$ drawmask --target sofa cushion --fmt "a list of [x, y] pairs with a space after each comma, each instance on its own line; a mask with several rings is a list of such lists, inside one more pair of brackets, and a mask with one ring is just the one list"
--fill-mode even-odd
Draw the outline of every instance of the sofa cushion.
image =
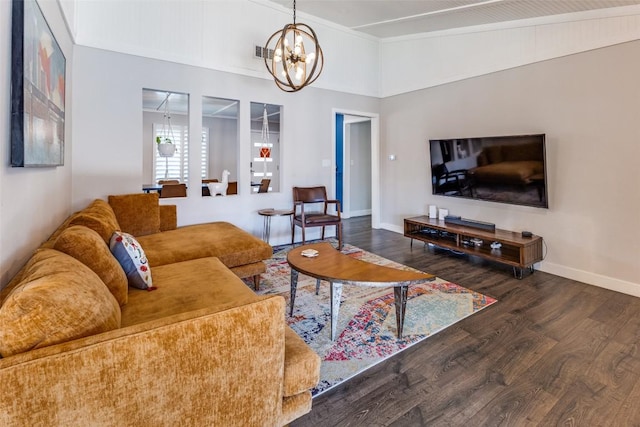
[[164, 231], [173, 230], [177, 228], [177, 209], [176, 205], [159, 205], [160, 221], [160, 231]]
[[518, 161], [516, 162], [501, 162], [496, 164], [492, 164], [472, 169], [473, 178], [479, 182], [518, 184], [527, 184], [531, 176], [543, 172], [543, 162], [535, 161]]
[[122, 267], [112, 254], [109, 247], [95, 231], [83, 226], [71, 226], [63, 231], [54, 244], [54, 248], [75, 258], [87, 266], [98, 275], [121, 306], [126, 304], [128, 293], [127, 278]]
[[158, 193], [139, 194], [109, 195], [108, 200], [114, 212], [122, 231], [126, 232], [134, 236], [140, 236], [160, 232], [160, 218], [159, 197]]
[[11, 291], [0, 308], [0, 353], [3, 357], [116, 329], [120, 326], [121, 314], [118, 303], [98, 276], [89, 268], [73, 257], [52, 249], [40, 249], [27, 263], [22, 282]]
[[285, 326], [285, 362], [283, 392], [284, 397], [297, 395], [314, 387], [318, 384], [320, 372], [320, 358], [289, 326]]
[[115, 232], [111, 238], [109, 247], [114, 256], [122, 267], [127, 278], [129, 285], [135, 288], [147, 290], [154, 290], [150, 268], [144, 251], [139, 243], [134, 237], [127, 233], [123, 232]]
[[139, 241], [145, 249], [149, 263], [152, 267], [205, 257], [218, 257], [227, 267], [231, 268], [242, 265], [260, 262], [271, 257], [272, 249], [270, 245], [250, 234], [227, 222], [211, 222], [213, 223], [200, 224], [180, 227], [175, 230], [139, 237]]
[[543, 147], [541, 142], [534, 142], [511, 146], [503, 146], [503, 161], [510, 161], [514, 162], [519, 161], [543, 161]]
[[494, 163], [498, 163], [503, 161], [502, 146], [490, 146], [483, 149], [486, 154], [487, 159], [490, 164]]
[[76, 225], [83, 225], [97, 232], [102, 238], [108, 244], [113, 232], [120, 229], [118, 222], [112, 209], [108, 203], [100, 199], [96, 199], [86, 208], [72, 215], [68, 224], [69, 226]]
[[128, 304], [122, 308], [122, 323], [123, 327], [200, 309], [212, 307], [223, 309], [234, 307], [259, 300], [258, 296], [223, 264], [216, 258], [210, 257], [181, 262], [168, 265], [154, 267], [154, 283], [159, 288], [152, 293], [130, 288]]

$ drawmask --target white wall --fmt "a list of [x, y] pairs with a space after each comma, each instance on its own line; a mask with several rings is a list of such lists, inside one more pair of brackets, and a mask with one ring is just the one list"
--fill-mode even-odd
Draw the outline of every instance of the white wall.
[[[567, 277], [640, 296], [640, 176], [637, 171], [640, 155], [640, 41], [636, 41], [516, 68], [383, 99], [381, 109], [381, 131], [382, 221], [387, 228], [402, 232], [403, 217], [425, 214], [429, 203], [448, 209], [451, 214], [495, 223], [498, 228], [532, 231], [544, 237], [549, 252], [540, 269]], [[428, 146], [428, 139], [475, 137], [535, 133], [546, 133], [549, 210], [450, 198], [431, 195]], [[397, 155], [397, 161], [385, 160], [391, 152]]]
[[[190, 94], [190, 176], [198, 176], [202, 95], [240, 100], [239, 196], [202, 198], [199, 187], [194, 192], [190, 186], [187, 199], [171, 199], [162, 202], [178, 204], [178, 220], [181, 225], [216, 220], [227, 220], [259, 236], [263, 221], [255, 211], [266, 207], [282, 208], [291, 206], [291, 188], [295, 185], [325, 185], [331, 189], [333, 166], [323, 167], [323, 160], [332, 159], [332, 108], [378, 113], [379, 99], [310, 87], [296, 94], [282, 92], [271, 81], [86, 47], [76, 46], [74, 60], [74, 123], [72, 131], [76, 141], [82, 141], [73, 151], [73, 206], [79, 209], [95, 198], [105, 198], [108, 194], [139, 193], [144, 180], [143, 167], [143, 136], [142, 87]], [[281, 146], [282, 152], [282, 193], [250, 194], [250, 102], [269, 103], [283, 106]], [[287, 222], [273, 221], [271, 243], [290, 241], [290, 229]], [[111, 135], [95, 131], [103, 128], [105, 123], [118, 126], [123, 137], [114, 139]]]
[[238, 119], [215, 117], [203, 117], [203, 125], [209, 128], [209, 151], [208, 172], [206, 178], [222, 180], [222, 172], [227, 169], [230, 173], [228, 180], [232, 182], [237, 181], [238, 171]]
[[532, 63], [634, 40], [640, 39], [640, 6], [636, 5], [519, 21], [497, 25], [489, 25], [421, 34], [406, 37], [390, 38], [381, 40], [380, 66], [381, 96], [386, 97]]
[[65, 153], [64, 166], [51, 168], [10, 168], [10, 103], [12, 62], [11, 57], [11, 17], [12, 3], [8, 1], [0, 1], [0, 54], [2, 58], [0, 72], [0, 126], [3, 148], [0, 152], [0, 228], [0, 285], [2, 288], [24, 263], [36, 247], [47, 238], [70, 212], [71, 198], [71, 156], [73, 145], [73, 139], [71, 134], [72, 106], [69, 100], [72, 95], [72, 69], [73, 55], [71, 38], [67, 31], [58, 6], [55, 2], [39, 2], [45, 16], [66, 58], [66, 74]]
[[349, 209], [351, 216], [364, 215], [370, 214], [372, 209], [371, 190], [371, 120], [363, 122], [357, 122], [346, 125], [348, 132], [348, 139], [346, 139], [349, 153], [348, 162], [344, 168], [349, 168], [349, 178], [350, 182], [349, 197]]
[[[292, 10], [263, 0], [192, 0], [170, 1], [118, 0], [77, 1], [74, 9], [77, 32], [77, 44], [171, 61], [271, 80], [263, 60], [253, 58], [254, 46], [263, 46], [274, 32], [293, 20]], [[374, 37], [363, 35], [298, 12], [297, 21], [310, 25], [316, 32], [325, 57], [325, 68], [313, 86], [355, 94], [378, 95], [378, 41]]]

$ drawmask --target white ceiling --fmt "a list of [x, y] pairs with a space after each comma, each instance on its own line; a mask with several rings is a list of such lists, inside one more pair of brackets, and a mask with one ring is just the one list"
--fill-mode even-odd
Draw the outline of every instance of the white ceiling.
[[[488, 24], [496, 24], [505, 22], [616, 7], [620, 7], [640, 4], [640, 0], [296, 0], [296, 8], [298, 12], [303, 12], [367, 34], [382, 38], [391, 37]], [[289, 9], [293, 9], [293, 0], [269, 0]], [[297, 22], [302, 22], [298, 16]]]

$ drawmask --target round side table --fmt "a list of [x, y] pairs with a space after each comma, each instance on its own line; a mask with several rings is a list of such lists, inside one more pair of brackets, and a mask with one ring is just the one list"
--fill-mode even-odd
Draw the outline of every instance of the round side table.
[[262, 238], [265, 242], [269, 243], [271, 223], [271, 218], [274, 216], [291, 216], [291, 222], [293, 222], [293, 210], [287, 209], [277, 209], [270, 208], [266, 209], [262, 209], [258, 211], [258, 214], [264, 217], [263, 229]]

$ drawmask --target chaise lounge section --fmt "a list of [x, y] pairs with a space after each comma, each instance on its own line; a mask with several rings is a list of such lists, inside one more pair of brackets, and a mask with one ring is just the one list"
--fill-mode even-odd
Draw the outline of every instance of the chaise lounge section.
[[[311, 389], [318, 383], [320, 358], [285, 324], [284, 298], [257, 296], [239, 277], [256, 277], [264, 270], [263, 260], [271, 255], [271, 246], [226, 222], [177, 227], [176, 206], [159, 205], [157, 194], [111, 196], [108, 203], [100, 199], [69, 217], [39, 249], [0, 294], [0, 381], [8, 392], [0, 397], [0, 425], [105, 425], [188, 425], [263, 426], [286, 425], [311, 409]], [[107, 245], [115, 231], [126, 231], [134, 235], [148, 256], [154, 292], [128, 286], [126, 275]]]

